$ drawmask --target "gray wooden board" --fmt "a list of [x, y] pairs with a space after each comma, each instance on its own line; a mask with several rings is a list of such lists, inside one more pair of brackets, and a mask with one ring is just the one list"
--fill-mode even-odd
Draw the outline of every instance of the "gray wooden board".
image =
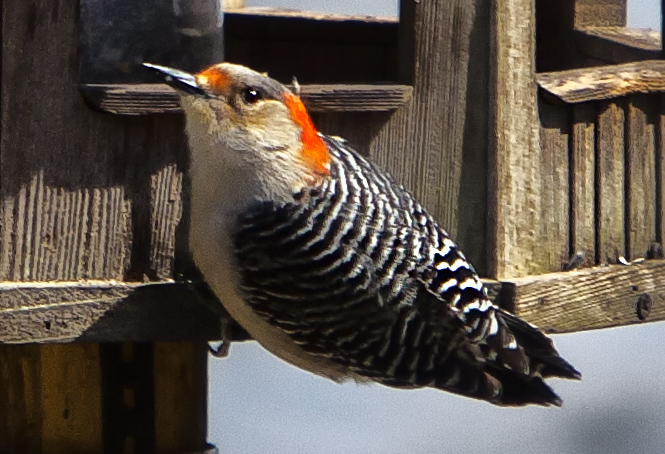
[[[308, 110], [317, 112], [380, 111], [394, 110], [407, 102], [411, 94], [411, 87], [400, 85], [346, 85], [336, 84], [324, 85], [300, 85], [300, 94]], [[182, 112], [176, 91], [164, 84], [125, 84], [91, 85], [81, 86], [82, 92], [93, 108], [120, 115], [141, 115]]]
[[[513, 279], [501, 283], [505, 293], [512, 294], [513, 301], [504, 303], [514, 307], [516, 314], [548, 332], [571, 332], [641, 323], [645, 321], [665, 320], [665, 260], [655, 260], [629, 265], [612, 265]], [[651, 302], [649, 310], [641, 308], [640, 313], [644, 320], [638, 314], [638, 301], [645, 301], [643, 295], [648, 295]]]
[[595, 100], [615, 98], [630, 94], [641, 93], [660, 92], [665, 90], [665, 62], [657, 60], [648, 60], [617, 65], [575, 69], [562, 71], [537, 74], [537, 82], [541, 88], [568, 103], [577, 103]]
[[[6, 283], [0, 284], [0, 343], [55, 342], [83, 341], [90, 342], [120, 342], [206, 340], [219, 339], [222, 333], [220, 316], [226, 316], [222, 308], [206, 289], [194, 284], [176, 283], [143, 284], [110, 282]], [[218, 308], [217, 313], [211, 311], [208, 307]]]

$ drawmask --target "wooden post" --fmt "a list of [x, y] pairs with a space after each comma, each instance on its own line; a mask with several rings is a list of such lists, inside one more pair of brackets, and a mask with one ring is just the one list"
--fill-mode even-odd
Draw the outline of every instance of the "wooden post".
[[[489, 32], [487, 26], [489, 12], [487, 2], [478, 0], [424, 1], [402, 0], [400, 10], [400, 83], [413, 85], [413, 94], [408, 103], [382, 122], [370, 143], [370, 153], [373, 159], [414, 193], [418, 198], [454, 237], [461, 235], [459, 242], [467, 255], [481, 271], [485, 270], [485, 242], [486, 152], [488, 91], [487, 86], [488, 74]], [[459, 215], [459, 206], [464, 206], [463, 216]]]
[[29, 453], [33, 454], [70, 453], [106, 453], [113, 454], [202, 452], [206, 449], [207, 419], [206, 395], [207, 383], [207, 352], [206, 343], [181, 343], [4, 345], [0, 346], [0, 453]]
[[489, 271], [491, 276], [498, 279], [541, 273], [548, 262], [547, 252], [543, 246], [540, 219], [542, 211], [541, 201], [542, 179], [540, 164], [542, 160], [539, 139], [538, 101], [535, 80], [535, 13], [533, 0], [493, 0], [492, 5], [492, 67], [491, 88], [492, 93], [491, 128], [489, 202]]
[[[0, 281], [26, 282], [95, 280], [100, 281], [162, 281], [187, 272], [188, 255], [186, 241], [174, 241], [187, 237], [187, 221], [182, 223], [187, 156], [181, 116], [121, 118], [95, 112], [84, 103], [78, 88], [78, 2], [66, 0], [28, 0], [2, 4], [2, 35], [0, 169]], [[0, 345], [0, 453], [66, 453], [198, 452], [206, 449], [207, 349], [204, 341], [199, 342], [102, 344]], [[46, 331], [75, 327], [95, 312], [82, 309], [40, 320]], [[40, 303], [67, 303], [42, 289]]]

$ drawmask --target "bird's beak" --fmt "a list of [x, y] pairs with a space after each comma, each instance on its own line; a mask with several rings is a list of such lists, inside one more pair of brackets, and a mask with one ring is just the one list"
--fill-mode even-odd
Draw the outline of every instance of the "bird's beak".
[[181, 91], [195, 95], [206, 95], [205, 91], [199, 86], [195, 76], [189, 73], [172, 68], [148, 63], [143, 63], [143, 66], [147, 68], [155, 71], [165, 76], [165, 82], [170, 86], [179, 91]]

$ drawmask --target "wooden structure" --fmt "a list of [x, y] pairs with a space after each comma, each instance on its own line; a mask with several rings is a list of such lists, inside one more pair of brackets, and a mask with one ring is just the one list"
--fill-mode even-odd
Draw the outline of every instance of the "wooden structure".
[[[399, 20], [234, 9], [225, 15], [226, 59], [269, 72], [284, 81], [297, 74], [318, 128], [347, 138], [405, 184], [450, 231], [479, 270], [494, 281], [500, 304], [555, 333], [665, 319], [665, 261], [661, 260], [665, 229], [665, 105], [661, 100], [664, 76], [659, 35], [625, 29], [626, 0], [452, 0], [422, 1], [402, 0]], [[221, 336], [219, 305], [199, 282], [187, 250], [187, 154], [180, 114], [174, 92], [159, 84], [79, 86], [77, 67], [77, 2], [66, 0], [26, 0], [2, 5], [0, 185], [0, 337], [0, 397], [0, 453], [159, 453], [214, 452], [206, 443], [206, 341]], [[571, 257], [582, 251], [581, 268], [565, 272]], [[617, 265], [647, 256], [651, 261]]]

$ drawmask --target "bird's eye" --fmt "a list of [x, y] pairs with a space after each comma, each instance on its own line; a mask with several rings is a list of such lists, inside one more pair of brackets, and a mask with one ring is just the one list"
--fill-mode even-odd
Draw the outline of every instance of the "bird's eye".
[[262, 99], [263, 99], [263, 94], [258, 90], [254, 88], [248, 87], [243, 90], [242, 93], [243, 100], [248, 104], [253, 104]]

